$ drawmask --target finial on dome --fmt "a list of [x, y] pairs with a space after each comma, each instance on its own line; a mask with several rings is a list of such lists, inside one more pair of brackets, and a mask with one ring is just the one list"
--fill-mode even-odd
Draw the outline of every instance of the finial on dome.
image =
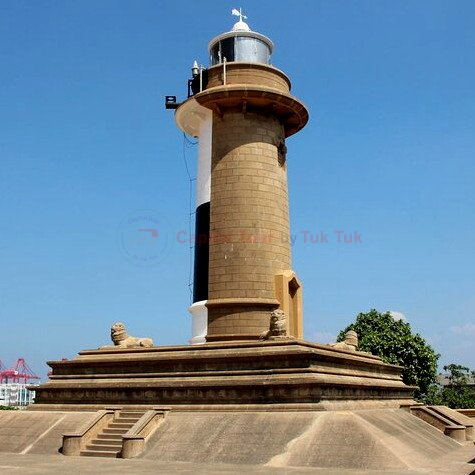
[[232, 29], [232, 31], [250, 31], [250, 28], [245, 21], [244, 23], [243, 19], [248, 19], [246, 18], [248, 17], [242, 14], [242, 10], [240, 7], [238, 11], [238, 9], [232, 9], [232, 15], [237, 16], [239, 17], [239, 21], [235, 23]]

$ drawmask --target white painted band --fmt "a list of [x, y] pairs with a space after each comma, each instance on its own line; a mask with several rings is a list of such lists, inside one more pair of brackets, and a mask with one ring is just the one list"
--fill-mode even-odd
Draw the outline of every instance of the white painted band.
[[190, 306], [188, 310], [192, 317], [192, 337], [189, 341], [190, 345], [198, 344], [202, 344], [206, 342], [207, 329], [208, 311], [206, 304], [206, 300], [202, 301], [196, 302]]

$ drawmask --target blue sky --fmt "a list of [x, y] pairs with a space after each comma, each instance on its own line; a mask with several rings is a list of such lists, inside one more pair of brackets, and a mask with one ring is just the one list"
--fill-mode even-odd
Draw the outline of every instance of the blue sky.
[[[311, 120], [304, 130], [287, 141], [294, 269], [304, 283], [304, 323], [306, 339], [327, 343], [360, 312], [374, 308], [399, 312], [441, 353], [440, 365], [455, 362], [475, 367], [475, 254], [474, 250], [475, 112], [475, 3], [468, 1], [264, 1], [182, 1], [35, 1], [3, 2], [0, 18], [0, 243], [1, 359], [8, 367], [21, 356], [43, 377], [47, 370], [44, 361], [74, 356], [79, 350], [106, 344], [111, 323], [125, 320], [132, 334], [152, 336], [157, 344], [185, 344], [190, 335], [189, 298], [189, 248], [176, 242], [168, 258], [155, 267], [137, 267], [125, 260], [116, 248], [116, 232], [123, 218], [136, 209], [154, 209], [166, 216], [175, 232], [187, 230], [190, 196], [184, 158], [193, 172], [196, 167], [196, 147], [183, 148], [183, 136], [174, 124], [173, 113], [163, 108], [164, 95], [174, 94], [184, 99], [192, 60], [207, 64], [207, 41], [232, 27], [231, 9], [242, 6], [251, 28], [269, 36], [276, 45], [272, 63], [287, 73], [293, 82], [293, 93], [307, 104]], [[334, 231], [361, 234], [361, 244], [338, 244]], [[304, 243], [302, 231], [328, 234], [329, 244]]]

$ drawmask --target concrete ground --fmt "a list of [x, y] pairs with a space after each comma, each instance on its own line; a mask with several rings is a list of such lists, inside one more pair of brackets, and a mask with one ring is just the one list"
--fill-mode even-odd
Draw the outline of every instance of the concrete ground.
[[57, 474], [80, 475], [98, 474], [105, 475], [121, 473], [127, 473], [127, 475], [156, 473], [171, 474], [190, 474], [229, 475], [238, 472], [243, 474], [276, 475], [320, 474], [331, 475], [377, 475], [381, 474], [390, 475], [418, 475], [423, 474], [446, 475], [469, 474], [475, 472], [475, 464], [460, 463], [460, 459], [466, 458], [473, 451], [473, 447], [463, 447], [457, 454], [457, 460], [449, 459], [443, 461], [443, 467], [431, 467], [415, 470], [369, 470], [301, 468], [286, 467], [282, 468], [251, 465], [208, 464], [199, 464], [180, 462], [162, 462], [139, 459], [131, 460], [81, 457], [66, 457], [59, 455], [0, 454], [0, 474], [5, 475], [53, 475]]
[[292, 467], [308, 467], [343, 470], [348, 469], [397, 471], [418, 469], [429, 466], [434, 462], [457, 452], [461, 445], [430, 425], [405, 411], [396, 409], [380, 410], [334, 411], [287, 413], [266, 412], [232, 413], [170, 413], [150, 439], [144, 452], [138, 458], [163, 462], [191, 462], [197, 464], [250, 464], [277, 468]]
[[0, 416], [0, 474], [102, 474], [123, 473], [134, 474], [161, 473], [226, 474], [306, 474], [310, 473], [334, 475], [375, 474], [401, 475], [426, 474], [475, 474], [475, 447], [473, 443], [459, 444], [425, 422], [405, 411], [387, 409], [379, 410], [302, 412], [222, 412], [218, 413], [194, 412], [170, 412], [148, 441], [146, 449], [138, 458], [130, 460], [89, 457], [66, 457], [59, 453], [63, 433], [73, 431], [94, 416], [93, 412], [73, 413], [59, 412], [5, 411]]

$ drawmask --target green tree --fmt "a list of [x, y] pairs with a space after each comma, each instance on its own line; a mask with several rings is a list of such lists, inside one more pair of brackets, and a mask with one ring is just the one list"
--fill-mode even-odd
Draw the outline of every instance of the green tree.
[[434, 405], [445, 405], [452, 408], [457, 409], [475, 408], [475, 387], [469, 383], [473, 382], [474, 376], [474, 372], [467, 367], [453, 363], [445, 366], [443, 370], [447, 372], [448, 384], [444, 386], [438, 385], [433, 385], [424, 400], [425, 404]]
[[338, 341], [344, 340], [345, 333], [350, 330], [354, 330], [358, 335], [360, 350], [369, 352], [380, 357], [384, 362], [403, 366], [402, 379], [406, 384], [418, 386], [414, 396], [419, 399], [425, 395], [436, 381], [437, 375], [437, 363], [439, 356], [425, 340], [418, 333], [412, 333], [410, 325], [406, 321], [394, 319], [389, 312], [381, 313], [373, 309], [368, 312], [358, 314], [356, 321], [340, 332], [338, 336]]
[[451, 364], [444, 366], [444, 371], [448, 372], [448, 376], [449, 384], [450, 385], [462, 386], [467, 385], [470, 379], [471, 373], [469, 368], [461, 365], [451, 363]]

